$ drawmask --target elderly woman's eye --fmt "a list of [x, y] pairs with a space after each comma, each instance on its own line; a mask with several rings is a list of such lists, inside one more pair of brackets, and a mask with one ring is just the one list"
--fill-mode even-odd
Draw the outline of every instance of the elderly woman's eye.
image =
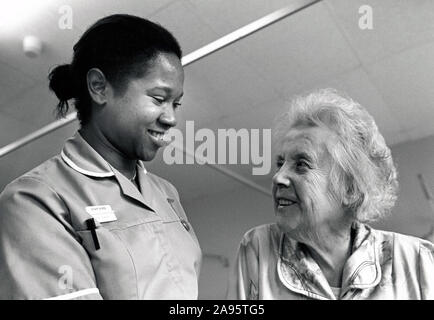
[[284, 163], [284, 159], [280, 158], [279, 157], [276, 161], [276, 167], [278, 168], [282, 167]]
[[310, 165], [305, 161], [303, 160], [299, 160], [301, 161], [297, 161], [295, 165], [296, 165], [297, 170], [302, 171], [306, 171], [307, 169], [311, 169]]

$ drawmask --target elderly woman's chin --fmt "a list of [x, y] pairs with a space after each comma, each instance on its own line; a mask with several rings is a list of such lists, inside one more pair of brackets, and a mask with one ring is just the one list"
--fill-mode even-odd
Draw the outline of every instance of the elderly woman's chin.
[[281, 231], [289, 235], [293, 234], [298, 228], [302, 223], [301, 214], [300, 210], [293, 208], [292, 210], [275, 208], [276, 222], [279, 227]]

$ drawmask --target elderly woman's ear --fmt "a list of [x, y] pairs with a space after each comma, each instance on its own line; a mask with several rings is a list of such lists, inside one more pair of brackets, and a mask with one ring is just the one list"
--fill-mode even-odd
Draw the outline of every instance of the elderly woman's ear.
[[342, 200], [343, 205], [346, 207], [354, 207], [357, 201], [358, 203], [360, 198], [360, 193], [357, 187], [357, 184], [354, 183], [354, 178], [347, 174], [345, 174], [345, 186], [342, 187], [346, 190], [345, 191], [344, 196]]
[[361, 191], [354, 190], [354, 184], [351, 183], [347, 189], [346, 195], [345, 196], [342, 202], [343, 206], [343, 207], [347, 209], [347, 211], [351, 211], [351, 214], [354, 220], [358, 220], [358, 219], [357, 215], [358, 211], [357, 209], [361, 207], [365, 199], [365, 197], [364, 193], [360, 192]]

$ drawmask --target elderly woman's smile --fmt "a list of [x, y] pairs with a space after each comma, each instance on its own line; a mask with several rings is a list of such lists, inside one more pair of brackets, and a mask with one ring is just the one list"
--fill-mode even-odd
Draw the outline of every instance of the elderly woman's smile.
[[278, 210], [279, 209], [285, 207], [287, 207], [296, 204], [297, 202], [292, 200], [281, 197], [278, 197], [276, 200]]

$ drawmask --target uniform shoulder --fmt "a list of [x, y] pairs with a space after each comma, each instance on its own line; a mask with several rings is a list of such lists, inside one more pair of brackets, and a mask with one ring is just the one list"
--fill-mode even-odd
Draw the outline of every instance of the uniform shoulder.
[[14, 180], [6, 186], [0, 195], [0, 236], [4, 237], [9, 234], [11, 236], [24, 235], [25, 238], [27, 233], [41, 227], [45, 221], [48, 227], [53, 220], [61, 221], [66, 224], [69, 220], [68, 214], [68, 210], [63, 200], [51, 185], [49, 185], [43, 175], [35, 174], [33, 170]]
[[5, 190], [9, 188], [13, 188], [17, 186], [23, 187], [25, 188], [29, 179], [36, 182], [44, 183], [49, 185], [50, 178], [54, 176], [58, 176], [53, 172], [58, 169], [59, 163], [63, 160], [61, 160], [60, 156], [55, 156], [47, 160], [13, 180], [7, 185], [6, 184]]
[[25, 185], [24, 181], [33, 180], [42, 182], [47, 181], [55, 167], [57, 167], [57, 164], [60, 158], [59, 156], [54, 156], [28, 171], [11, 181], [5, 188], [6, 189], [18, 185]]
[[0, 213], [3, 217], [5, 212], [19, 212], [18, 208], [23, 208], [27, 206], [39, 206], [48, 203], [61, 203], [58, 194], [55, 190], [54, 183], [50, 180], [54, 177], [60, 178], [52, 173], [57, 165], [58, 158], [54, 157], [25, 173], [7, 184], [0, 194]]

